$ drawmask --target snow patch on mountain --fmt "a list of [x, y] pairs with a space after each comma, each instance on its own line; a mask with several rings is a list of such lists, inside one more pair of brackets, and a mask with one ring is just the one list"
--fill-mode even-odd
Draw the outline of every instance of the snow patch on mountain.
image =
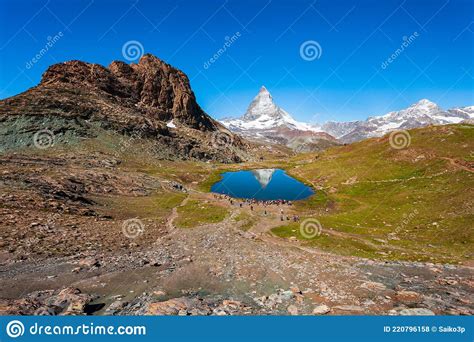
[[166, 125], [167, 127], [172, 128], [176, 128], [176, 125], [174, 123], [172, 119], [171, 121], [169, 121]]

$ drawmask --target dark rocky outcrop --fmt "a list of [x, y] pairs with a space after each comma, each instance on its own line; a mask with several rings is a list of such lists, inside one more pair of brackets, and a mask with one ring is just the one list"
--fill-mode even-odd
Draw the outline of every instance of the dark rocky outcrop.
[[[137, 64], [114, 61], [107, 67], [75, 60], [52, 65], [45, 71], [39, 84], [23, 93], [0, 101], [0, 136], [6, 145], [16, 146], [28, 140], [36, 131], [45, 127], [62, 136], [74, 135], [84, 137], [94, 136], [93, 128], [112, 130], [125, 135], [138, 134], [142, 138], [150, 138], [165, 146], [177, 155], [200, 159], [215, 159], [225, 161], [239, 161], [246, 144], [238, 137], [233, 135], [206, 114], [197, 103], [188, 78], [184, 73], [152, 55], [148, 54], [143, 56]], [[216, 148], [212, 141], [219, 132], [232, 137], [226, 149]]]
[[83, 293], [77, 288], [68, 287], [60, 290], [52, 290], [36, 291], [29, 294], [24, 298], [14, 300], [12, 299], [0, 299], [0, 315], [52, 315], [83, 315], [87, 314], [87, 305], [93, 300], [93, 296]]

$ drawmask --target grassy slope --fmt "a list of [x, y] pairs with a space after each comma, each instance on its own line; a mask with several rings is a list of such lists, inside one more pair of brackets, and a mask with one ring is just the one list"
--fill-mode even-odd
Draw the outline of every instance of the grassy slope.
[[182, 193], [170, 193], [157, 191], [149, 196], [132, 197], [128, 196], [120, 196], [95, 198], [97, 202], [109, 209], [109, 213], [113, 214], [113, 216], [121, 219], [133, 217], [146, 218], [153, 219], [163, 223], [174, 207], [178, 206], [184, 199], [186, 195]]
[[[393, 259], [454, 262], [472, 259], [474, 224], [473, 209], [474, 174], [442, 158], [450, 158], [458, 162], [474, 162], [474, 125], [452, 125], [411, 130], [411, 144], [407, 149], [397, 150], [390, 147], [387, 137], [367, 140], [359, 143], [333, 148], [321, 154], [311, 153], [288, 158], [276, 157], [271, 154], [265, 155], [265, 161], [240, 164], [210, 164], [201, 162], [157, 159], [149, 153], [148, 143], [136, 141], [117, 156], [122, 162], [119, 167], [124, 171], [145, 173], [153, 177], [178, 181], [189, 187], [208, 192], [211, 185], [218, 179], [221, 172], [242, 169], [277, 167], [286, 169], [289, 174], [317, 188], [317, 194], [306, 200], [296, 202], [294, 208], [302, 218], [314, 217], [321, 221], [324, 231], [329, 232], [307, 242], [312, 245], [342, 254]], [[165, 194], [158, 192], [151, 196], [132, 198], [117, 198], [98, 202], [106, 204], [114, 213], [122, 213], [127, 217], [150, 217], [162, 221], [185, 196], [181, 194]], [[201, 212], [205, 215], [200, 222], [218, 222], [224, 217], [223, 208], [213, 206], [199, 211], [198, 204], [190, 201], [188, 206], [180, 208], [181, 223], [185, 226], [192, 226], [191, 219]], [[103, 136], [99, 139], [85, 140], [80, 147], [109, 154], [117, 152], [118, 141], [116, 136]], [[298, 223], [274, 229], [274, 233], [283, 237], [295, 236], [300, 238]]]
[[[472, 162], [474, 146], [474, 125], [454, 125], [411, 130], [411, 146], [401, 150], [391, 149], [387, 137], [369, 140], [347, 146], [331, 149], [320, 155], [308, 154], [299, 156], [292, 161], [298, 165], [290, 168], [289, 172], [316, 185], [321, 185], [325, 188], [320, 193], [319, 204], [315, 198], [300, 202], [297, 207], [305, 217], [316, 217], [326, 231], [334, 230], [333, 234], [324, 234], [309, 241], [310, 244], [341, 253], [371, 257], [381, 256], [391, 259], [426, 260], [451, 262], [472, 259], [474, 228], [473, 200], [474, 196], [474, 175], [460, 166], [452, 165], [448, 157], [458, 163]], [[273, 229], [275, 234], [284, 237], [294, 236], [301, 238], [298, 225], [291, 224]], [[331, 204], [335, 207], [326, 212], [322, 207], [330, 208]]]
[[215, 223], [220, 222], [224, 219], [227, 214], [227, 210], [225, 208], [217, 206], [207, 203], [196, 200], [190, 200], [183, 206], [178, 207], [178, 217], [175, 221], [176, 225], [181, 228], [190, 228], [209, 223]]

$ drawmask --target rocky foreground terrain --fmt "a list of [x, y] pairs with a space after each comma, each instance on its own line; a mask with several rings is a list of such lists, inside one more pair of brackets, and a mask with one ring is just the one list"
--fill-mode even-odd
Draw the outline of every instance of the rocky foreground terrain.
[[[187, 184], [177, 183], [168, 177], [179, 172], [180, 166], [165, 175], [137, 170], [125, 161], [110, 155], [66, 151], [39, 155], [15, 154], [0, 158], [0, 172], [2, 181], [0, 233], [2, 250], [0, 257], [0, 313], [5, 314], [60, 314], [152, 315], [343, 314], [424, 315], [431, 314], [473, 314], [474, 271], [467, 266], [418, 262], [372, 260], [330, 253], [306, 245], [294, 239], [280, 239], [269, 233], [271, 228], [280, 225], [278, 206], [269, 206], [267, 215], [263, 216], [261, 211], [239, 206], [200, 190], [198, 183], [206, 178], [213, 166], [203, 163], [199, 167], [207, 169], [191, 173]], [[190, 202], [196, 202], [209, 215], [224, 209], [225, 217], [217, 223], [199, 222], [199, 212], [188, 212]], [[185, 216], [196, 222], [189, 228], [180, 223]], [[138, 219], [139, 224], [133, 227], [125, 226], [129, 219]], [[174, 162], [161, 164], [161, 168], [168, 169]], [[189, 171], [196, 165], [188, 164]], [[291, 212], [297, 208], [284, 208]]]

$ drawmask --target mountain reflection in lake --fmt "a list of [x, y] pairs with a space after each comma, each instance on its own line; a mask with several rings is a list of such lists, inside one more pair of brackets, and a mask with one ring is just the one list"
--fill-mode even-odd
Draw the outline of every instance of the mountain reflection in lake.
[[211, 187], [211, 191], [215, 193], [225, 194], [235, 198], [253, 199], [260, 200], [297, 200], [304, 199], [314, 194], [314, 191], [309, 187], [288, 175], [282, 169], [258, 169], [254, 170], [245, 170], [234, 172], [226, 172], [222, 174], [222, 179]]

